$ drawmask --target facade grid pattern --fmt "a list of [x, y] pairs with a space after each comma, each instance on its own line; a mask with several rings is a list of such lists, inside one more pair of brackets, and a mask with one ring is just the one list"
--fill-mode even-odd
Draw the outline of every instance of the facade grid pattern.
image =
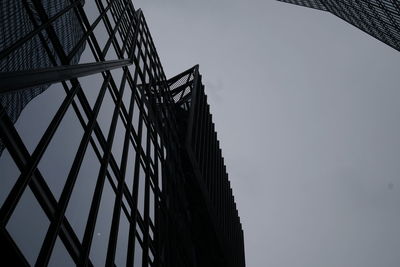
[[[36, 35], [28, 39], [17, 47], [15, 45], [19, 40], [33, 32], [33, 27], [39, 23], [38, 18], [38, 14], [33, 7], [33, 3], [29, 1], [24, 1], [4, 0], [0, 9], [0, 52], [0, 71], [14, 71], [38, 69], [52, 66], [49, 56], [47, 56], [46, 47], [54, 57], [55, 52], [45, 32], [42, 36]], [[72, 9], [68, 9], [62, 16], [53, 22], [53, 26], [60, 40], [63, 45], [63, 49], [68, 52], [75, 46], [83, 34], [77, 18]], [[15, 123], [24, 107], [35, 97], [47, 89], [48, 85], [45, 84], [37, 87], [28, 88], [23, 91], [11, 92], [2, 96], [0, 102], [3, 106], [11, 120]], [[42, 1], [43, 7], [46, 11], [48, 16], [53, 16], [68, 5], [68, 0], [58, 0], [52, 1], [46, 0]], [[85, 48], [84, 43], [78, 48], [79, 52], [72, 57], [70, 64], [77, 64], [81, 54]], [[4, 147], [0, 138], [0, 156]], [[41, 41], [46, 41], [47, 47], [43, 46]]]
[[[243, 234], [215, 132], [206, 103], [203, 85], [197, 68], [184, 72], [185, 80], [181, 80], [181, 86], [193, 85], [183, 93], [174, 89], [175, 77], [167, 81], [142, 10], [136, 10], [130, 0], [16, 0], [6, 0], [0, 4], [0, 140], [0, 163], [2, 186], [0, 190], [0, 242], [2, 259], [16, 266], [175, 266], [244, 266]], [[197, 123], [193, 116], [200, 116], [208, 121], [199, 120], [206, 130], [193, 137], [209, 141], [202, 144], [210, 147], [211, 155], [204, 155], [208, 147], [195, 149], [187, 146], [186, 132]], [[203, 106], [200, 114], [191, 107], [194, 94]], [[198, 153], [200, 149], [202, 160], [191, 161], [188, 156], [191, 152]], [[202, 165], [200, 176], [194, 176], [193, 163]], [[189, 119], [182, 119], [181, 110], [192, 113]], [[30, 124], [25, 129], [21, 121]]]

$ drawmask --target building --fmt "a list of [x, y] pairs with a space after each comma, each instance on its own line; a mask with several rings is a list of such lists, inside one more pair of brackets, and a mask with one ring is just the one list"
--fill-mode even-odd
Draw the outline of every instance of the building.
[[[198, 65], [170, 79], [166, 78], [142, 11], [135, 9], [131, 1], [126, 0], [58, 1], [59, 5], [51, 12], [45, 1], [33, 0], [10, 1], [0, 5], [0, 14], [19, 18], [25, 16], [22, 24], [12, 19], [0, 26], [0, 60], [4, 67], [0, 73], [0, 98], [14, 93], [29, 100], [22, 103], [17, 100], [0, 105], [0, 136], [5, 148], [0, 158], [1, 181], [0, 192], [0, 240], [2, 260], [14, 266], [172, 266], [245, 266], [243, 232], [201, 79]], [[17, 35], [11, 32], [25, 24], [33, 25]], [[30, 54], [17, 54], [33, 43], [35, 48]], [[9, 110], [18, 110], [18, 121], [13, 120]], [[32, 88], [42, 88], [40, 95], [32, 96]], [[74, 24], [62, 22], [73, 14]], [[5, 7], [15, 3], [16, 8], [4, 11]], [[25, 67], [19, 67], [22, 61], [30, 63]], [[7, 69], [13, 64], [15, 69]]]
[[285, 0], [277, 0], [279, 1], [317, 9], [330, 12], [367, 33], [397, 50], [400, 51], [400, 3], [396, 0], [374, 0], [372, 1], [362, 0]]

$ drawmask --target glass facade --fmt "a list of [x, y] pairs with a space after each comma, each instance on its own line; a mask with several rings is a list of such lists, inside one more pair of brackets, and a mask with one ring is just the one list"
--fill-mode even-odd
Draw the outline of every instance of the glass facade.
[[[45, 32], [41, 35], [35, 35], [28, 39], [17, 47], [14, 45], [20, 40], [27, 36], [34, 31], [35, 27], [40, 24], [39, 16], [39, 10], [31, 7], [35, 4], [30, 1], [24, 1], [4, 0], [1, 5], [0, 14], [0, 51], [3, 51], [0, 63], [0, 71], [12, 71], [27, 70], [43, 68], [52, 66], [51, 58], [47, 53], [51, 54], [58, 61], [54, 48]], [[76, 50], [69, 59], [69, 64], [77, 64], [81, 54], [85, 47], [85, 42], [78, 44], [78, 42], [84, 35], [74, 11], [70, 9], [52, 22], [54, 30], [57, 35], [65, 53], [70, 53], [72, 49]], [[16, 121], [23, 108], [35, 97], [48, 88], [48, 85], [44, 84], [39, 86], [30, 88], [26, 88], [22, 91], [10, 92], [1, 96], [0, 101], [12, 122]], [[46, 0], [42, 2], [43, 11], [42, 15], [52, 17], [68, 6], [69, 1], [65, 0]], [[0, 138], [0, 155], [4, 148]], [[43, 47], [42, 42], [48, 44]]]
[[284, 2], [328, 11], [348, 22], [390, 46], [399, 51], [400, 51], [400, 3], [396, 0], [323, 0], [277, 0]]
[[[0, 137], [2, 154], [0, 158], [0, 243], [3, 250], [3, 261], [7, 260], [17, 266], [115, 266], [207, 266], [201, 263], [222, 266], [244, 266], [243, 234], [219, 147], [214, 147], [217, 142], [215, 132], [208, 127], [203, 137], [213, 136], [213, 143], [202, 144], [220, 152], [206, 165], [209, 173], [204, 181], [194, 176], [192, 161], [188, 161], [182, 124], [189, 125], [180, 115], [180, 103], [176, 102], [171, 91], [173, 81], [166, 79], [143, 14], [128, 0], [60, 0], [54, 1], [24, 0], [7, 0], [0, 4], [0, 63], [2, 67], [0, 75]], [[213, 175], [218, 182], [212, 195], [202, 191], [205, 184], [210, 188]], [[215, 248], [213, 253], [208, 252], [210, 247]], [[214, 165], [219, 167], [210, 172]]]

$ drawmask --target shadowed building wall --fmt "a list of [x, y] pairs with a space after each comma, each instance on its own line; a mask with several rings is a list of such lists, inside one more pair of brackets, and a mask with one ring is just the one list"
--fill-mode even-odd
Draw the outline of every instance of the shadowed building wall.
[[189, 179], [185, 183], [191, 220], [190, 224], [196, 245], [194, 247], [198, 266], [230, 266], [234, 267], [245, 266], [244, 244], [242, 227], [232, 192], [222, 153], [205, 92], [198, 66], [194, 67], [168, 80], [169, 87], [176, 111], [178, 128], [182, 150], [184, 171]]

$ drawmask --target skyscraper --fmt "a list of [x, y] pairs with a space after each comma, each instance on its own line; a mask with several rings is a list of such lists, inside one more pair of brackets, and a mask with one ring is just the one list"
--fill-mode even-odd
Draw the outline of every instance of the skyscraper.
[[[48, 88], [27, 105], [14, 100], [8, 107], [2, 101], [0, 107], [0, 137], [5, 147], [0, 159], [0, 252], [2, 261], [9, 262], [14, 266], [171, 266], [245, 266], [243, 232], [201, 79], [198, 65], [170, 79], [166, 78], [143, 14], [128, 0], [59, 1], [60, 5], [51, 13], [43, 0], [18, 0], [18, 7], [10, 11], [0, 10], [1, 14], [18, 18], [25, 14], [32, 14], [21, 23], [12, 19], [1, 25], [0, 36], [6, 33], [14, 38], [1, 36], [0, 60], [19, 59], [24, 62], [29, 62], [28, 67], [19, 67], [19, 61], [4, 64], [0, 77], [0, 96], [16, 94], [31, 100], [31, 88]], [[18, 51], [33, 42], [36, 48], [18, 57]], [[31, 23], [32, 27], [16, 36], [11, 31]], [[16, 124], [8, 110], [17, 110], [20, 114]], [[15, 64], [16, 68], [8, 69], [10, 64]], [[66, 18], [73, 14], [73, 22]]]
[[396, 0], [336, 0], [279, 0], [277, 1], [285, 2], [302, 6], [314, 8], [330, 12], [383, 42], [397, 50], [400, 51], [400, 3]]

